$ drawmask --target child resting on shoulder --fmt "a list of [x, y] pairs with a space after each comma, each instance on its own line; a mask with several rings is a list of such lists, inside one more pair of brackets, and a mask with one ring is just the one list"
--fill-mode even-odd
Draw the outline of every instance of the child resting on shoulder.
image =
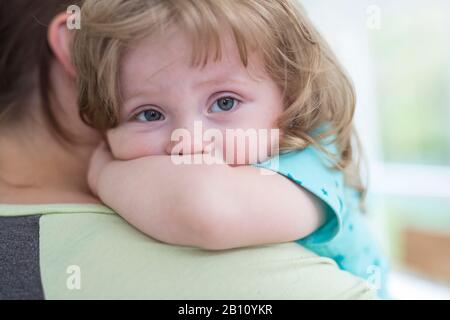
[[[282, 242], [295, 241], [320, 255], [332, 258], [341, 268], [375, 283], [384, 292], [386, 266], [360, 212], [362, 188], [357, 170], [356, 149], [352, 146], [355, 99], [352, 85], [326, 43], [294, 0], [224, 0], [84, 0], [81, 14], [81, 29], [76, 31], [72, 51], [78, 80], [80, 113], [85, 122], [101, 131], [107, 142], [98, 148], [92, 159], [88, 178], [91, 189], [101, 200], [134, 226], [149, 236], [167, 243], [216, 250]], [[234, 139], [244, 136], [246, 143], [233, 143]]]

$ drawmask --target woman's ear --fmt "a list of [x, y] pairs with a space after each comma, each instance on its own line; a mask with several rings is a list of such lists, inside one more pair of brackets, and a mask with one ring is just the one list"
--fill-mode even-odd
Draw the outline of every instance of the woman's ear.
[[76, 76], [76, 72], [71, 60], [71, 54], [70, 50], [73, 33], [67, 28], [67, 20], [70, 14], [64, 13], [60, 13], [53, 18], [48, 28], [48, 32], [47, 36], [49, 45], [55, 56], [55, 57], [69, 75], [75, 78]]

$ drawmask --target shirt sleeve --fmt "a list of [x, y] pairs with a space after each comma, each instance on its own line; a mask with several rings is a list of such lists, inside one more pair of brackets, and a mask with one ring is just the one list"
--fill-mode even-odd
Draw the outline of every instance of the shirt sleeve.
[[299, 185], [320, 199], [324, 209], [326, 220], [323, 226], [307, 237], [301, 240], [304, 243], [324, 243], [332, 240], [338, 233], [342, 224], [342, 215], [344, 211], [344, 178], [342, 172], [333, 168], [331, 163], [323, 152], [314, 146], [310, 146], [302, 150], [285, 153], [261, 163], [254, 164], [253, 166], [268, 169], [276, 172], [286, 177], [295, 183]]

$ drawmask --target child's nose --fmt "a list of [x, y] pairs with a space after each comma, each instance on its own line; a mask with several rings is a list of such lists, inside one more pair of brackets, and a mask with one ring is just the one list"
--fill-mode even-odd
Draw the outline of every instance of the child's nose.
[[198, 121], [192, 126], [183, 126], [177, 129], [172, 134], [171, 138], [166, 147], [166, 154], [171, 155], [175, 154], [182, 155], [196, 154], [200, 154], [204, 153], [205, 149], [205, 145], [203, 141], [203, 132], [202, 125], [200, 125]]
[[204, 153], [204, 147], [202, 142], [191, 141], [187, 141], [184, 139], [180, 141], [171, 141], [168, 143], [165, 151], [167, 155], [175, 155], [175, 154], [179, 155], [200, 154]]

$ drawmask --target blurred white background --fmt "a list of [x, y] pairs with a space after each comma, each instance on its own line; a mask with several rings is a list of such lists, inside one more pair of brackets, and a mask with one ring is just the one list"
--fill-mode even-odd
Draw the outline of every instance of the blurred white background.
[[369, 214], [376, 232], [392, 263], [393, 271], [390, 281], [390, 291], [394, 299], [450, 299], [450, 123], [450, 67], [450, 0], [300, 0], [313, 21], [332, 47], [354, 82], [358, 99], [356, 123], [369, 163]]

